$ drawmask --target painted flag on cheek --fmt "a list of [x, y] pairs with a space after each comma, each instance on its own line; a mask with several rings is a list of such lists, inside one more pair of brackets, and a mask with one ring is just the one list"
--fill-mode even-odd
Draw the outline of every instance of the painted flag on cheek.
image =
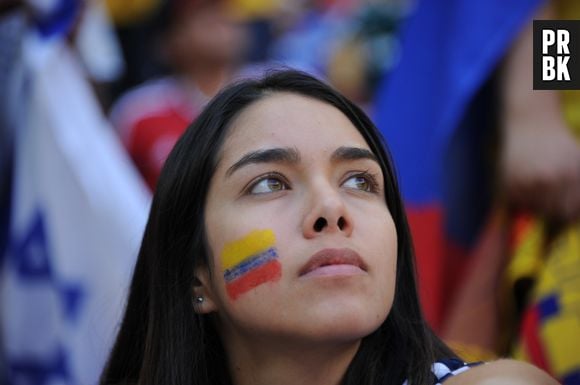
[[227, 244], [222, 251], [222, 265], [224, 272], [224, 278], [226, 285], [226, 290], [230, 298], [234, 300], [241, 295], [262, 284], [279, 280], [281, 276], [281, 265], [278, 260], [278, 256], [275, 246], [275, 236], [272, 230], [258, 230], [252, 232], [242, 239]]

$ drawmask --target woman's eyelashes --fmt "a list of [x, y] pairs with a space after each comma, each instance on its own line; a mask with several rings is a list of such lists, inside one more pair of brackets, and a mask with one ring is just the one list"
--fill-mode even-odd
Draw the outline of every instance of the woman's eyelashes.
[[289, 183], [286, 180], [281, 174], [275, 173], [268, 173], [257, 178], [248, 185], [250, 186], [245, 189], [247, 194], [254, 195], [258, 195], [272, 193], [290, 189]]
[[[276, 172], [271, 172], [255, 178], [252, 182], [250, 182], [244, 190], [244, 195], [263, 195], [287, 190], [291, 190], [290, 184], [286, 178], [283, 175]], [[339, 186], [351, 190], [373, 193], [380, 193], [380, 186], [376, 176], [367, 171], [359, 172], [350, 173]]]
[[349, 189], [367, 192], [372, 193], [376, 193], [380, 192], [380, 186], [376, 176], [367, 171], [363, 172], [359, 172], [349, 175], [345, 181], [343, 182], [341, 186]]

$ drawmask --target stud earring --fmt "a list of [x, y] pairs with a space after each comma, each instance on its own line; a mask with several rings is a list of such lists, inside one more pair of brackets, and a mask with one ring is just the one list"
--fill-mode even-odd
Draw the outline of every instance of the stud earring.
[[200, 304], [204, 302], [204, 298], [201, 296], [199, 296], [195, 298], [195, 302], [198, 304]]

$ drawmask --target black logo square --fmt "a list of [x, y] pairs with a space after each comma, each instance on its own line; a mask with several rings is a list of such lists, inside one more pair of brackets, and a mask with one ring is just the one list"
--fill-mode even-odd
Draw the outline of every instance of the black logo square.
[[538, 90], [580, 90], [580, 20], [533, 20], [533, 89]]

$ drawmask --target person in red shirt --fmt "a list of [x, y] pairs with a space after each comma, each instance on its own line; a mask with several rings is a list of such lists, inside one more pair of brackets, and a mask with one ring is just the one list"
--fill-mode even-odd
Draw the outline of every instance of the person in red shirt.
[[111, 121], [118, 130], [127, 149], [149, 187], [153, 190], [166, 158], [173, 146], [188, 124], [192, 122], [205, 104], [232, 76], [244, 51], [246, 36], [244, 27], [236, 22], [228, 8], [228, 1], [194, 0], [174, 0], [169, 7], [167, 23], [160, 36], [162, 55], [174, 72], [171, 76], [149, 81], [129, 91], [120, 97], [111, 110]]

